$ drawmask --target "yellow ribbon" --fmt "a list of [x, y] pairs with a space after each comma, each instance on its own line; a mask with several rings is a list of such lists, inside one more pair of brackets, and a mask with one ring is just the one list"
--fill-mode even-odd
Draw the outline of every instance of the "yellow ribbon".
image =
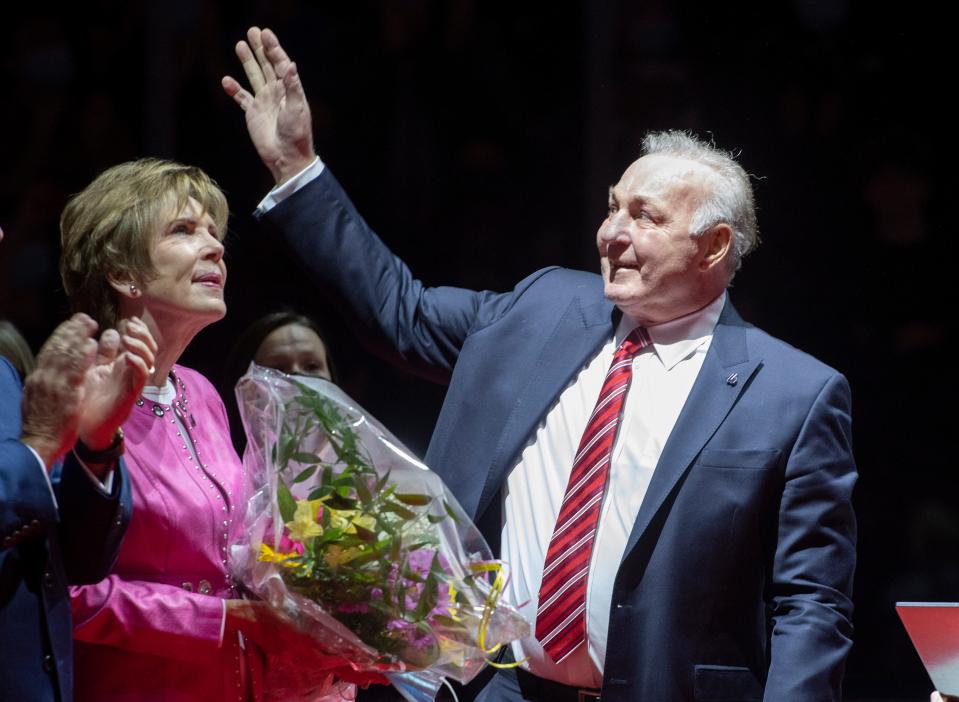
[[[491, 572], [495, 573], [495, 577], [489, 593], [485, 601], [478, 631], [478, 644], [480, 649], [489, 656], [495, 653], [501, 648], [503, 644], [495, 644], [489, 648], [485, 645], [489, 622], [498, 601], [505, 587], [506, 581], [503, 564], [498, 562], [482, 562], [480, 563], [473, 563], [469, 566], [471, 570], [478, 573]], [[496, 668], [504, 669], [517, 667], [527, 660], [526, 657], [522, 660], [509, 663], [499, 663], [488, 657], [485, 662]]]

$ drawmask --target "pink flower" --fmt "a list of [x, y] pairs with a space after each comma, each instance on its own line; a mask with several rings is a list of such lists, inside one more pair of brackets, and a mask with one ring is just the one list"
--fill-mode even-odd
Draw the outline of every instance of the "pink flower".
[[289, 537], [285, 532], [281, 537], [279, 546], [277, 550], [285, 552], [295, 552], [300, 555], [304, 555], [304, 548], [302, 544], [291, 539]]

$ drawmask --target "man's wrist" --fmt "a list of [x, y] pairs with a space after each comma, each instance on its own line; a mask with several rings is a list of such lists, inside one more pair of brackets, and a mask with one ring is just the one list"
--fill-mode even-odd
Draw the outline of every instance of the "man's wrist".
[[82, 447], [79, 453], [98, 453], [113, 450], [118, 444], [122, 450], [123, 434], [122, 427], [118, 426], [113, 428], [101, 428], [94, 432], [87, 434], [81, 432], [78, 436], [77, 441], [77, 445]]
[[318, 158], [311, 148], [309, 154], [292, 160], [278, 159], [274, 164], [272, 171], [277, 187], [282, 185], [290, 180], [302, 172], [312, 164]]
[[92, 444], [83, 438], [79, 438], [74, 448], [75, 453], [80, 460], [89, 465], [107, 466], [115, 463], [123, 453], [124, 447], [124, 436], [122, 427], [116, 427], [108, 441], [99, 438], [90, 440]]
[[34, 434], [25, 433], [20, 438], [20, 442], [34, 451], [43, 463], [48, 473], [62, 452], [61, 447], [58, 442], [48, 437]]

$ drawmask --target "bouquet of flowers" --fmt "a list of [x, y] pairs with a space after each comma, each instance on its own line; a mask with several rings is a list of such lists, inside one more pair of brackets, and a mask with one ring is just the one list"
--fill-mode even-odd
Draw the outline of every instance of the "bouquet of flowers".
[[[248, 442], [244, 462], [256, 488], [247, 508], [243, 540], [230, 548], [234, 574], [249, 590], [289, 616], [313, 637], [324, 654], [344, 657], [356, 671], [382, 672], [409, 700], [432, 699], [443, 677], [468, 683], [501, 645], [529, 634], [529, 624], [500, 596], [506, 577], [503, 564], [493, 560], [489, 547], [442, 481], [334, 384], [321, 379], [294, 377], [253, 365], [236, 387]], [[285, 698], [302, 685], [286, 676]]]

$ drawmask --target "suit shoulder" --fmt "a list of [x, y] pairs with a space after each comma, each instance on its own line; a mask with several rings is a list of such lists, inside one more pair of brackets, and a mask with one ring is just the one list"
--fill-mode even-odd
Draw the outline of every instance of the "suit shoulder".
[[808, 353], [773, 335], [759, 328], [747, 323], [746, 328], [747, 343], [750, 349], [750, 353], [755, 353], [768, 361], [777, 361], [784, 372], [800, 374], [807, 379], [820, 378], [823, 383], [836, 376], [843, 377], [841, 372], [825, 363]]
[[518, 283], [513, 291], [520, 292], [532, 292], [554, 296], [558, 294], [565, 294], [569, 296], [578, 296], [586, 292], [594, 294], [598, 291], [602, 295], [602, 280], [598, 274], [555, 266], [538, 269]]
[[18, 373], [8, 359], [0, 355], [0, 389], [5, 395], [13, 389], [19, 391], [21, 386]]
[[482, 323], [477, 328], [483, 328], [512, 314], [532, 315], [541, 316], [544, 310], [552, 310], [566, 308], [562, 301], [577, 298], [590, 299], [598, 297], [602, 298], [602, 282], [598, 275], [555, 266], [539, 269], [518, 282], [511, 292], [498, 295], [491, 295], [486, 299]]

